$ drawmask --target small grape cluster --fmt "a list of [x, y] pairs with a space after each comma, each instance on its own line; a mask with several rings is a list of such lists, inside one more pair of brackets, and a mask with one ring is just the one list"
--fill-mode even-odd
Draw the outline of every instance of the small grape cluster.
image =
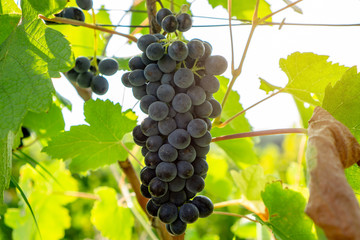
[[138, 40], [137, 45], [142, 52], [142, 56], [135, 56], [129, 60], [129, 66], [132, 71], [124, 73], [121, 80], [126, 87], [132, 88], [134, 97], [140, 101], [140, 109], [149, 116], [133, 129], [133, 137], [136, 144], [142, 146], [142, 154], [145, 158], [145, 165], [140, 174], [142, 195], [150, 199], [147, 203], [147, 210], [150, 215], [158, 218], [165, 223], [168, 232], [174, 235], [179, 235], [185, 232], [188, 223], [193, 223], [200, 217], [208, 217], [212, 212], [214, 207], [212, 201], [204, 196], [195, 196], [204, 189], [208, 166], [206, 155], [210, 149], [211, 136], [210, 132], [212, 124], [209, 118], [215, 118], [221, 114], [221, 104], [211, 96], [220, 89], [220, 82], [214, 75], [221, 75], [227, 69], [227, 61], [221, 56], [211, 56], [212, 48], [209, 43], [196, 39], [188, 41], [182, 38], [181, 33], [190, 29], [192, 24], [191, 16], [186, 13], [175, 15], [168, 9], [162, 8], [157, 14], [156, 18], [167, 37], [162, 34], [149, 34], [141, 36]]
[[81, 56], [81, 57], [76, 58], [75, 67], [68, 71], [66, 75], [68, 79], [77, 83], [79, 87], [83, 88], [87, 88], [91, 87], [91, 90], [95, 93], [99, 95], [103, 95], [108, 91], [109, 85], [107, 80], [105, 77], [98, 75], [98, 71], [102, 74], [103, 75], [110, 76], [114, 74], [118, 71], [119, 66], [117, 61], [112, 58], [96, 59], [96, 65], [98, 65], [98, 70], [97, 69], [96, 66], [90, 64], [95, 61], [86, 57]]
[[[85, 16], [82, 10], [88, 11], [89, 10], [93, 7], [93, 1], [91, 0], [76, 0], [76, 2], [79, 8], [75, 7], [69, 7], [65, 8], [59, 13], [55, 14], [56, 17], [60, 17], [64, 18], [71, 19], [83, 22], [85, 21]], [[54, 22], [48, 21], [44, 21], [48, 24], [54, 24]]]

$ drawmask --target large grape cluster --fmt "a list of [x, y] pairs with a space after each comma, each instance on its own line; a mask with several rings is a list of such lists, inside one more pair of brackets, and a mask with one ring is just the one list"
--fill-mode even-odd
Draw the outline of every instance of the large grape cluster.
[[212, 125], [209, 119], [219, 116], [221, 112], [221, 104], [211, 96], [219, 90], [220, 85], [219, 81], [214, 75], [221, 75], [227, 69], [227, 61], [221, 56], [211, 56], [212, 48], [209, 43], [196, 39], [189, 41], [184, 40], [181, 33], [190, 29], [192, 24], [191, 16], [185, 12], [175, 15], [168, 9], [163, 8], [158, 12], [156, 17], [157, 21], [162, 27], [164, 34], [149, 34], [141, 36], [138, 40], [137, 45], [142, 52], [142, 56], [136, 56], [129, 60], [129, 66], [132, 71], [122, 75], [122, 82], [127, 87], [132, 88], [134, 97], [140, 100], [140, 109], [149, 116], [133, 129], [133, 137], [136, 144], [142, 146], [142, 154], [145, 158], [145, 166], [140, 173], [142, 195], [150, 199], [147, 204], [148, 213], [164, 222], [170, 234], [179, 235], [185, 232], [188, 223], [193, 223], [200, 217], [207, 217], [213, 212], [213, 204], [210, 199], [204, 196], [195, 196], [204, 189], [208, 166], [206, 155], [209, 151], [212, 138], [210, 132]]
[[[119, 67], [117, 61], [112, 58], [96, 59], [96, 64], [91, 64], [95, 62], [86, 57], [81, 56], [76, 58], [75, 67], [70, 70], [66, 73], [67, 78], [72, 81], [77, 83], [78, 86], [82, 88], [88, 88], [90, 87], [93, 92], [99, 95], [103, 95], [108, 91], [109, 85], [107, 80], [103, 75], [110, 76], [117, 72]], [[98, 74], [102, 74], [102, 76]], [[95, 67], [98, 66], [98, 68]]]

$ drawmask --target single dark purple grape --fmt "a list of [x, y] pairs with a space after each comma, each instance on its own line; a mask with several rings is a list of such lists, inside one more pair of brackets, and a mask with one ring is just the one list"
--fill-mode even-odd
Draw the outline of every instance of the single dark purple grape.
[[108, 91], [109, 85], [108, 81], [103, 77], [101, 76], [94, 76], [92, 79], [91, 84], [91, 88], [94, 93], [99, 95], [103, 95]]
[[179, 31], [181, 32], [185, 32], [189, 30], [192, 26], [192, 19], [190, 15], [186, 13], [181, 13], [181, 14], [177, 16], [178, 28]]
[[177, 126], [177, 128], [184, 129], [186, 129], [189, 122], [193, 119], [193, 115], [189, 112], [184, 112], [186, 113], [177, 113], [175, 117], [174, 118], [176, 122]]
[[199, 59], [200, 63], [202, 61], [204, 61], [210, 56], [212, 52], [212, 48], [211, 44], [205, 41], [203, 41], [203, 46], [204, 44], [205, 50], [204, 55]]
[[123, 74], [121, 78], [121, 80], [123, 84], [125, 87], [132, 88], [133, 86], [130, 82], [128, 76], [129, 78], [129, 74], [132, 72], [127, 72]]
[[117, 61], [115, 59], [111, 58], [106, 58], [102, 60], [101, 60], [98, 65], [99, 72], [103, 74], [104, 75], [110, 76], [115, 74], [118, 70], [119, 69], [119, 65]]
[[85, 16], [82, 10], [78, 8], [74, 7], [71, 7], [63, 9], [61, 16], [64, 18], [71, 19], [83, 22], [85, 21]]
[[179, 150], [178, 153], [178, 160], [181, 161], [185, 161], [190, 162], [190, 163], [194, 161], [196, 157], [196, 152], [195, 148], [191, 145], [190, 144], [187, 148]]
[[[159, 10], [156, 15], [156, 20], [159, 25], [161, 25], [162, 21], [166, 16], [171, 15], [172, 15], [172, 13], [169, 9], [165, 8], [163, 8]], [[158, 38], [160, 39], [159, 36]]]
[[198, 218], [199, 216], [199, 212], [197, 208], [194, 204], [190, 203], [187, 203], [180, 207], [179, 213], [179, 217], [181, 220], [182, 221], [187, 223], [191, 223], [195, 222]]
[[190, 163], [186, 161], [179, 161], [176, 163], [177, 171], [178, 176], [184, 179], [187, 179], [194, 175], [194, 168], [191, 163]]
[[176, 61], [171, 58], [168, 54], [165, 54], [157, 63], [160, 70], [164, 73], [169, 73], [173, 72], [176, 68]]
[[202, 157], [202, 158], [206, 157], [206, 156], [210, 150], [210, 145], [209, 145], [205, 147], [201, 147], [197, 145], [195, 143], [191, 145], [195, 148], [196, 152], [196, 156], [198, 157]]
[[128, 63], [130, 69], [132, 70], [141, 69], [143, 70], [146, 66], [143, 62], [140, 56], [135, 56], [131, 58]]
[[[138, 39], [137, 44], [138, 48], [142, 51], [145, 52], [147, 47], [152, 43], [159, 41], [157, 40], [159, 39], [155, 36], [151, 34], [145, 34], [147, 35], [143, 35]], [[144, 63], [146, 64], [145, 61]]]
[[148, 190], [148, 187], [143, 184], [141, 184], [140, 189], [140, 191], [143, 196], [147, 198], [151, 198], [151, 195]]
[[142, 97], [140, 101], [140, 108], [143, 112], [147, 114], [148, 113], [148, 109], [149, 107], [152, 103], [157, 101], [158, 100], [155, 96], [151, 95], [146, 95]]
[[213, 118], [215, 118], [219, 116], [220, 116], [222, 109], [221, 105], [218, 101], [214, 99], [210, 99], [209, 102], [211, 103], [213, 110], [210, 116], [208, 117]]
[[165, 32], [171, 33], [176, 31], [178, 26], [178, 23], [177, 18], [173, 15], [169, 15], [165, 17], [164, 17], [161, 23], [161, 27], [163, 28]]
[[152, 196], [155, 197], [160, 197], [165, 195], [168, 190], [168, 184], [165, 182], [160, 180], [159, 178], [155, 177], [150, 182], [148, 188], [149, 186], [149, 191]]
[[158, 129], [161, 134], [166, 136], [170, 134], [172, 132], [177, 128], [176, 122], [173, 118], [169, 117], [168, 117], [163, 120], [158, 122]]
[[209, 145], [211, 143], [212, 137], [209, 131], [205, 131], [207, 132], [201, 137], [192, 139], [194, 140], [192, 141], [197, 145], [201, 147], [205, 147]]
[[75, 65], [74, 70], [79, 73], [84, 73], [88, 71], [90, 67], [90, 60], [86, 57], [80, 56], [82, 57], [77, 57], [75, 61]]
[[165, 182], [169, 182], [173, 180], [174, 180], [177, 175], [177, 168], [175, 164], [170, 162], [162, 162], [158, 164], [156, 168], [156, 176], [161, 180]]
[[174, 222], [169, 225], [170, 229], [170, 231], [168, 231], [174, 235], [179, 235], [183, 234], [186, 230], [187, 226], [187, 223], [183, 222], [179, 217], [178, 219], [174, 221]]
[[135, 70], [131, 72], [130, 73], [128, 77], [129, 81], [132, 86], [141, 86], [145, 85], [146, 81], [145, 75], [144, 74], [144, 70], [138, 69]]
[[87, 11], [91, 9], [93, 6], [93, 1], [91, 0], [76, 0], [76, 4], [82, 9]]
[[208, 197], [199, 195], [200, 196], [196, 196], [192, 201], [192, 203], [196, 206], [199, 211], [199, 217], [202, 218], [207, 217], [211, 215], [214, 209], [214, 206], [212, 202]]
[[190, 88], [189, 88], [186, 93], [190, 97], [192, 101], [192, 105], [197, 106], [203, 103], [205, 103], [204, 102], [206, 98], [206, 94], [203, 88], [202, 88], [198, 86], [194, 86]]
[[201, 58], [204, 54], [205, 52], [205, 48], [203, 42], [199, 40], [195, 39], [188, 42], [187, 45], [189, 52], [189, 57], [193, 59], [197, 59]]
[[218, 79], [215, 76], [211, 75], [206, 75], [200, 80], [200, 84], [199, 84], [206, 92], [210, 93], [214, 93], [218, 91], [220, 87], [220, 83]]
[[145, 156], [145, 157], [144, 161], [146, 166], [152, 169], [155, 169], [158, 164], [162, 162], [160, 158], [159, 157], [157, 152], [151, 152], [149, 151]]
[[79, 86], [79, 87], [83, 88], [87, 88], [91, 86], [91, 83], [94, 76], [91, 72], [82, 72], [84, 73], [80, 73], [77, 78], [76, 81]]
[[162, 145], [163, 144], [163, 140], [161, 136], [157, 135], [153, 135], [155, 136], [150, 136], [146, 141], [146, 146], [150, 152], [157, 152]]
[[226, 60], [223, 56], [217, 55], [213, 56], [211, 56], [206, 59], [205, 64], [205, 70], [208, 75], [220, 75], [224, 73], [226, 71], [228, 64]]
[[65, 73], [65, 76], [71, 81], [75, 82], [79, 74], [78, 71], [77, 73], [73, 67], [72, 69]]
[[188, 54], [188, 48], [186, 44], [184, 42], [180, 41], [174, 41], [168, 48], [168, 53], [171, 58], [176, 61], [183, 61], [187, 58]]
[[200, 118], [206, 118], [210, 116], [213, 110], [212, 107], [211, 103], [208, 101], [206, 101], [202, 104], [194, 107], [194, 108], [196, 116]]
[[148, 137], [145, 135], [143, 133], [141, 129], [141, 126], [139, 125], [137, 125], [133, 130], [132, 132], [133, 138], [138, 140], [139, 141], [144, 142], [146, 141]]
[[207, 125], [205, 121], [201, 119], [197, 118], [190, 121], [187, 127], [187, 130], [192, 137], [195, 138], [199, 138], [203, 136], [204, 136], [207, 131]]
[[151, 180], [156, 177], [156, 175], [155, 170], [147, 167], [144, 167], [140, 172], [140, 179], [143, 185], [148, 186]]
[[155, 121], [149, 117], [147, 117], [142, 121], [140, 126], [142, 131], [144, 135], [150, 137], [148, 136], [158, 135], [159, 133], [157, 125], [157, 121]]
[[161, 221], [165, 223], [170, 223], [174, 222], [177, 219], [178, 215], [178, 209], [176, 205], [172, 203], [166, 203], [160, 206], [158, 213], [158, 216]]
[[146, 207], [146, 209], [149, 214], [150, 215], [154, 217], [157, 217], [158, 211], [160, 207], [155, 204], [154, 203], [152, 199], [151, 199], [147, 202]]
[[177, 129], [170, 134], [169, 133], [168, 139], [169, 143], [174, 147], [178, 149], [183, 149], [190, 145], [191, 139], [191, 137], [187, 131], [183, 129]]
[[165, 119], [167, 117], [169, 112], [169, 108], [167, 104], [161, 101], [156, 101], [150, 105], [148, 109], [148, 113], [150, 118], [156, 121], [160, 121]]
[[205, 175], [207, 173], [208, 169], [208, 164], [204, 158], [196, 158], [194, 162], [192, 162], [192, 164], [194, 168], [194, 174], [201, 176]]
[[142, 97], [146, 95], [146, 85], [141, 85], [143, 86], [136, 86], [132, 87], [132, 89], [133, 95], [136, 99], [141, 100]]
[[177, 192], [183, 190], [185, 187], [186, 180], [178, 176], [170, 182], [168, 183], [169, 189], [169, 190], [173, 192]]
[[161, 84], [158, 82], [149, 82], [146, 86], [146, 93], [149, 95], [153, 95], [155, 98], [157, 95], [157, 90], [158, 88]]
[[147, 65], [144, 70], [144, 75], [146, 79], [150, 82], [155, 82], [160, 81], [161, 78], [163, 73], [162, 73], [157, 64], [153, 63], [152, 63], [148, 65]]
[[204, 189], [205, 185], [204, 179], [197, 175], [193, 175], [193, 176], [186, 180], [186, 189], [191, 192], [196, 193], [200, 192]]
[[165, 203], [169, 202], [169, 197], [170, 195], [168, 190], [165, 195], [161, 197], [152, 197], [153, 203], [159, 206], [160, 206]]
[[174, 192], [170, 192], [170, 196], [169, 201], [179, 207], [183, 205], [186, 202], [187, 198], [186, 194], [184, 190], [180, 190], [182, 191]]
[[164, 53], [164, 49], [161, 43], [155, 42], [153, 43], [151, 43], [146, 49], [146, 54], [149, 59], [155, 61], [159, 60], [163, 57]]
[[169, 144], [165, 144], [161, 146], [158, 152], [159, 157], [162, 161], [167, 162], [173, 162], [177, 159], [178, 155], [178, 151], [172, 146]]

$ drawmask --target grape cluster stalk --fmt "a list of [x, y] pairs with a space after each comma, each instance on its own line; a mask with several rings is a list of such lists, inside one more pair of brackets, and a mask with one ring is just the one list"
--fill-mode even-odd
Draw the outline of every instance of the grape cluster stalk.
[[208, 166], [206, 156], [210, 149], [211, 136], [210, 132], [212, 125], [210, 118], [215, 118], [221, 114], [221, 104], [212, 95], [220, 89], [220, 82], [215, 76], [223, 73], [227, 67], [227, 61], [220, 55], [211, 56], [212, 48], [209, 43], [198, 39], [188, 41], [183, 38], [182, 32], [188, 31], [192, 25], [192, 20], [190, 15], [184, 12], [177, 14], [172, 13], [169, 9], [163, 8], [156, 14], [156, 19], [163, 29], [163, 34], [149, 34], [141, 36], [138, 40], [137, 45], [142, 52], [141, 56], [136, 56], [130, 59], [128, 64], [132, 71], [124, 73], [121, 79], [124, 86], [131, 88], [135, 98], [140, 100], [140, 109], [149, 116], [133, 129], [133, 136], [135, 143], [142, 147], [142, 153], [146, 165], [140, 173], [142, 195], [149, 199], [146, 206], [148, 213], [164, 222], [169, 233], [173, 235], [180, 235], [184, 233], [188, 223], [193, 223], [199, 218], [207, 217], [213, 212], [214, 206], [208, 197], [195, 195], [204, 189]]

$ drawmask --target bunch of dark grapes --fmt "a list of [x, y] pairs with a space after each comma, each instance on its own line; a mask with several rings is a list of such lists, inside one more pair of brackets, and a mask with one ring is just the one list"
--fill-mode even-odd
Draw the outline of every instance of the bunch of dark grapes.
[[[69, 7], [65, 8], [59, 13], [55, 14], [56, 17], [60, 17], [64, 18], [71, 19], [83, 22], [85, 21], [85, 16], [82, 10], [88, 11], [89, 10], [93, 7], [93, 1], [91, 0], [76, 0], [76, 2], [79, 8], [75, 7]], [[58, 24], [50, 21], [49, 21], [45, 21], [47, 25], [48, 24]]]
[[[137, 45], [142, 52], [142, 56], [136, 56], [129, 60], [129, 66], [132, 71], [122, 75], [122, 82], [127, 87], [132, 88], [134, 97], [139, 100], [141, 110], [149, 116], [133, 129], [133, 137], [136, 144], [142, 146], [142, 154], [146, 165], [141, 171], [140, 176], [142, 184], [141, 189], [142, 195], [150, 199], [147, 204], [147, 210], [150, 215], [158, 218], [165, 223], [168, 232], [174, 235], [179, 235], [185, 232], [188, 223], [193, 223], [200, 217], [207, 217], [213, 212], [213, 204], [210, 199], [204, 196], [195, 196], [204, 189], [208, 166], [206, 155], [210, 149], [211, 136], [210, 132], [212, 125], [210, 119], [219, 116], [221, 112], [221, 104], [211, 96], [219, 90], [220, 85], [219, 81], [214, 75], [221, 75], [227, 69], [227, 61], [221, 56], [211, 56], [212, 48], [209, 43], [196, 39], [189, 41], [181, 39], [179, 33], [191, 29], [192, 21], [190, 15], [186, 13], [175, 15], [168, 9], [163, 8], [158, 12], [156, 17], [164, 32], [168, 34], [167, 38], [162, 34], [149, 34], [141, 36], [138, 40]], [[177, 31], [177, 35], [169, 34]]]
[[103, 75], [110, 76], [114, 74], [118, 71], [119, 66], [117, 61], [113, 58], [97, 59], [98, 71], [95, 66], [91, 65], [92, 59], [89, 59], [86, 57], [81, 56], [81, 57], [76, 58], [75, 67], [68, 71], [66, 75], [68, 79], [77, 83], [79, 87], [83, 88], [87, 88], [91, 87], [91, 90], [95, 93], [99, 95], [105, 94], [108, 90], [109, 85], [107, 79], [104, 77], [99, 75], [98, 72]]

